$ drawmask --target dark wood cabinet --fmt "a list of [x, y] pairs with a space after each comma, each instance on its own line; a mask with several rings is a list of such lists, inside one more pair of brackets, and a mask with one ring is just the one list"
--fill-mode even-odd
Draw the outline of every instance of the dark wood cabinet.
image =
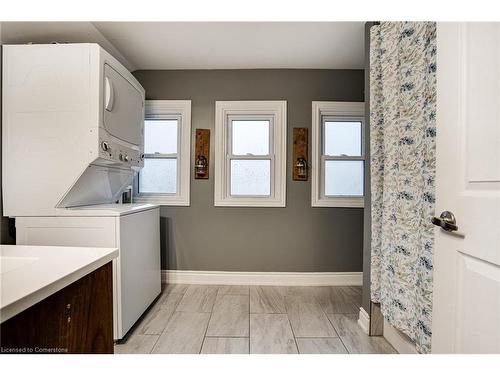
[[0, 325], [0, 353], [113, 353], [113, 307], [112, 284], [112, 266], [110, 262], [29, 308]]

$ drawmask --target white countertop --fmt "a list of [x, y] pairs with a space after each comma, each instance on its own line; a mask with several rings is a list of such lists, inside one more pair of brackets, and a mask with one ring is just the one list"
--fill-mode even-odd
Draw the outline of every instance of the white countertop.
[[5, 321], [104, 265], [118, 256], [118, 249], [112, 248], [41, 246], [0, 245], [0, 323]]

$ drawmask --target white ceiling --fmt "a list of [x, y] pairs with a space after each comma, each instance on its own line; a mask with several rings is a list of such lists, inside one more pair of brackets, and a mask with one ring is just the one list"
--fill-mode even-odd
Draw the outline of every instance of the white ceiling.
[[273, 23], [257, 22], [247, 23], [231, 22], [227, 23], [193, 22], [98, 22], [93, 25], [139, 69], [240, 69], [263, 68], [362, 68], [364, 49], [364, 26], [362, 22], [303, 23], [299, 22]]
[[8, 43], [64, 41], [73, 42], [98, 42], [131, 70], [140, 69], [240, 69], [273, 68], [338, 69], [362, 69], [364, 57], [364, 22], [182, 22], [66, 22], [62, 23], [50, 22], [33, 22], [29, 23], [2, 23], [2, 40]]

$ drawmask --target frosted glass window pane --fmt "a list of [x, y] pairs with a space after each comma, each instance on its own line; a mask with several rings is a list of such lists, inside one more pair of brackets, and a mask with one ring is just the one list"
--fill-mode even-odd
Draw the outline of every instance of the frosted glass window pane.
[[270, 196], [270, 160], [231, 160], [231, 195], [236, 196]]
[[269, 155], [269, 127], [270, 129], [269, 121], [232, 120], [232, 151], [233, 155], [245, 155], [249, 154], [256, 155]]
[[335, 161], [327, 160], [325, 163], [325, 196], [363, 196], [363, 183], [364, 165], [363, 161]]
[[173, 154], [177, 153], [177, 136], [178, 120], [150, 120], [145, 120], [145, 125], [144, 129], [145, 133], [145, 137], [144, 146], [146, 154], [162, 153], [163, 154]]
[[361, 156], [361, 129], [362, 123], [358, 121], [357, 122], [337, 121], [326, 121], [324, 127], [324, 151], [325, 155], [336, 156], [344, 155], [353, 156]]
[[177, 189], [177, 159], [150, 159], [146, 158], [144, 161], [144, 167], [141, 169], [139, 179], [139, 193], [166, 193], [175, 194]]

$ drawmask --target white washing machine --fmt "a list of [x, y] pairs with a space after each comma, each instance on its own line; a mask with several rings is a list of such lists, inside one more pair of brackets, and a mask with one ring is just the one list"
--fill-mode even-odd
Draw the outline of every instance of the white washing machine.
[[107, 204], [87, 207], [58, 210], [58, 217], [16, 217], [16, 242], [20, 245], [43, 245], [97, 247], [115, 247], [119, 249], [119, 255], [113, 262], [114, 339], [120, 341], [161, 291], [159, 227], [159, 206], [147, 204]]

